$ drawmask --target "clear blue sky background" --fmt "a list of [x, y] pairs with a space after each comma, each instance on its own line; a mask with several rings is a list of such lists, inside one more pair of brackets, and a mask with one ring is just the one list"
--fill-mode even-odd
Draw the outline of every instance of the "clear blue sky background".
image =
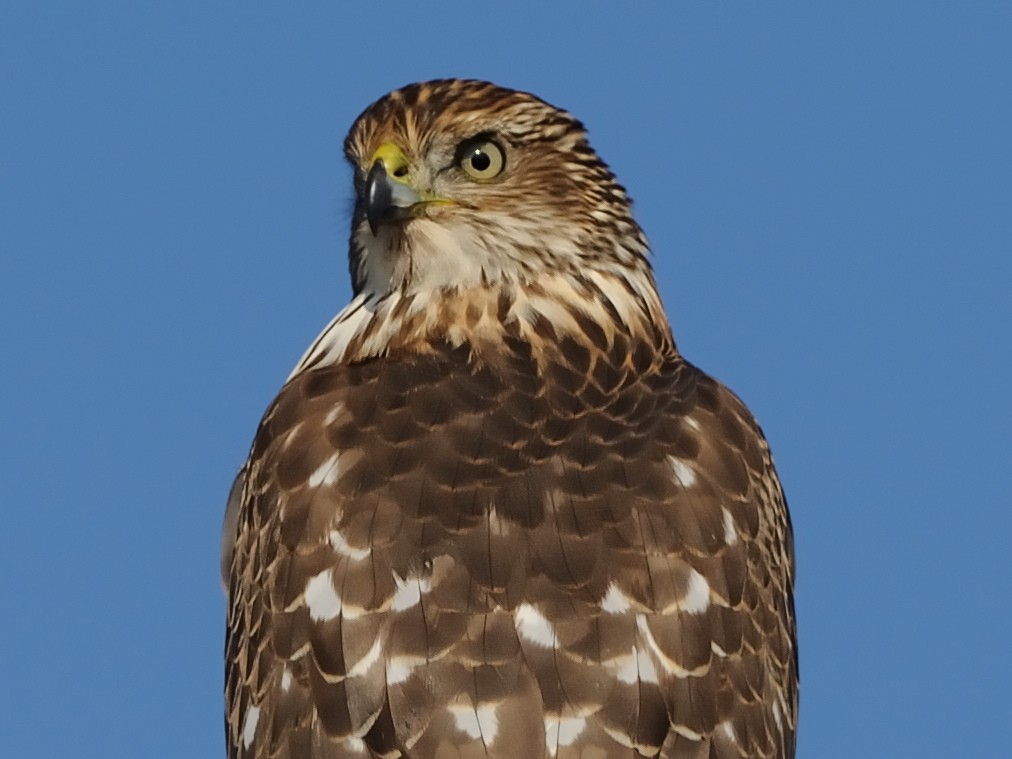
[[746, 398], [772, 441], [796, 527], [802, 677], [801, 758], [1007, 756], [1011, 701], [1012, 402], [1012, 6], [1003, 2], [672, 2], [662, 5], [577, 3], [257, 3], [7, 2], [0, 6], [0, 610], [0, 757], [221, 757], [223, 595], [218, 584], [219, 529], [226, 493], [264, 409], [309, 341], [347, 299], [346, 234], [351, 193], [339, 141], [359, 110], [391, 88], [422, 78], [467, 75], [530, 90], [584, 119], [594, 144], [628, 188], [653, 246], [660, 287], [684, 353]]

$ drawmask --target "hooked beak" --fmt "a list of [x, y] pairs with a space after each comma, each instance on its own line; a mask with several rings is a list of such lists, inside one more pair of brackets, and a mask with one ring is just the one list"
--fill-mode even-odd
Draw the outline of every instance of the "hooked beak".
[[377, 234], [380, 226], [387, 221], [408, 218], [411, 214], [411, 209], [422, 200], [421, 196], [410, 186], [396, 177], [390, 175], [384, 157], [377, 157], [368, 173], [365, 188], [365, 205], [366, 217], [373, 235]]
[[413, 174], [411, 164], [399, 146], [389, 141], [380, 145], [373, 154], [364, 189], [364, 208], [371, 231], [375, 237], [381, 226], [391, 221], [406, 219], [419, 214], [424, 207], [436, 205], [456, 205], [453, 201], [416, 189], [412, 182]]

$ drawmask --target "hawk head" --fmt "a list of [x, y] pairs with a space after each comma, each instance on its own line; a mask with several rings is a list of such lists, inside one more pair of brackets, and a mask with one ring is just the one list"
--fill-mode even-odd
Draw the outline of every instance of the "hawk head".
[[571, 115], [532, 95], [473, 80], [439, 80], [409, 85], [374, 102], [358, 117], [345, 141], [345, 153], [353, 168], [356, 199], [350, 239], [350, 266], [355, 298], [311, 347], [292, 375], [314, 366], [404, 352], [426, 352], [435, 344], [467, 345], [477, 353], [496, 348], [507, 336], [525, 341], [539, 357], [565, 337], [608, 345], [620, 333], [673, 349], [673, 339], [649, 266], [647, 240], [632, 216], [630, 199], [609, 169], [590, 147], [582, 124]]
[[649, 277], [646, 239], [633, 218], [627, 193], [589, 145], [583, 125], [568, 113], [528, 94], [473, 80], [440, 80], [409, 85], [376, 101], [358, 117], [345, 142], [345, 152], [355, 174], [356, 203], [351, 235], [351, 272], [355, 291], [419, 293], [492, 284], [526, 284], [550, 273], [576, 275], [595, 269]]

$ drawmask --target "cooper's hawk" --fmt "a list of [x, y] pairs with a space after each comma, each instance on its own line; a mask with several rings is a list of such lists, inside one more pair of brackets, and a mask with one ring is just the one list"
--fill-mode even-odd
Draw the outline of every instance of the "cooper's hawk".
[[223, 564], [228, 590], [226, 718], [229, 757], [460, 757], [793, 757], [797, 708], [792, 536], [785, 502], [764, 436], [740, 399], [678, 355], [648, 264], [648, 248], [624, 190], [591, 148], [577, 119], [533, 96], [474, 81], [446, 80], [408, 86], [375, 102], [357, 119], [345, 143], [357, 194], [349, 248], [355, 297], [315, 341], [265, 414], [230, 500]]

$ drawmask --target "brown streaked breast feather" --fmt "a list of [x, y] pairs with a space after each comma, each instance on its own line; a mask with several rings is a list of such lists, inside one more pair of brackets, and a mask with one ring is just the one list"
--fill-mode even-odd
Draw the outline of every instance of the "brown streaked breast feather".
[[507, 342], [499, 353], [435, 344], [430, 354], [395, 356], [307, 371], [292, 378], [263, 418], [245, 473], [231, 573], [227, 649], [227, 732], [230, 757], [639, 757], [792, 757], [797, 710], [797, 668], [792, 596], [792, 539], [786, 507], [765, 440], [737, 397], [673, 353], [630, 338], [594, 336], [586, 344], [567, 338], [540, 363], [522, 340]]

